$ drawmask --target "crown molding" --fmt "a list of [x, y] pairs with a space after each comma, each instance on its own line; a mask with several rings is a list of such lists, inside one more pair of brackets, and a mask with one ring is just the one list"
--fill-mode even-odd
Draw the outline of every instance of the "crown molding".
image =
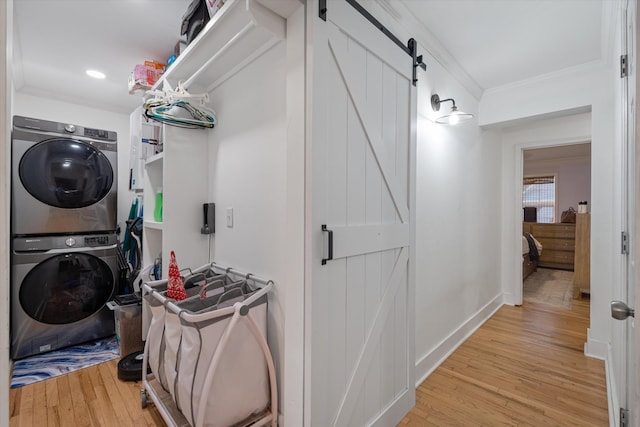
[[615, 42], [616, 25], [620, 10], [621, 0], [616, 0], [612, 1], [602, 1], [601, 51], [599, 59], [547, 73], [499, 86], [488, 88], [484, 91], [483, 96], [495, 94], [560, 79], [567, 78], [575, 74], [598, 72], [608, 69], [612, 65]]
[[373, 0], [382, 9], [399, 25], [407, 31], [411, 32], [413, 36], [423, 48], [478, 101], [482, 96], [484, 89], [472, 78], [446, 49], [444, 46], [432, 32], [409, 11], [405, 4], [406, 0], [399, 0], [391, 2], [391, 0]]
[[514, 82], [490, 88], [484, 88], [478, 84], [446, 49], [440, 40], [419, 20], [409, 10], [406, 5], [409, 0], [371, 0], [376, 4], [404, 29], [411, 32], [420, 45], [456, 80], [478, 101], [484, 96], [516, 89], [568, 77], [576, 73], [595, 72], [607, 69], [611, 65], [615, 42], [616, 27], [622, 0], [602, 1], [601, 51], [600, 59]]
[[544, 83], [560, 79], [568, 78], [574, 75], [579, 74], [592, 73], [609, 69], [610, 64], [601, 59], [596, 60], [574, 66], [543, 74], [530, 78], [487, 89], [484, 91], [483, 96], [506, 92], [525, 87]]
[[372, 0], [383, 10], [399, 25], [406, 30], [411, 32], [423, 48], [456, 80], [479, 102], [483, 96], [507, 91], [569, 77], [573, 75], [586, 72], [590, 73], [605, 70], [611, 66], [615, 42], [615, 37], [618, 17], [621, 5], [621, 0], [602, 2], [601, 54], [599, 59], [515, 82], [489, 88], [484, 88], [477, 83], [446, 49], [440, 40], [419, 20], [409, 10], [406, 5], [409, 0]]

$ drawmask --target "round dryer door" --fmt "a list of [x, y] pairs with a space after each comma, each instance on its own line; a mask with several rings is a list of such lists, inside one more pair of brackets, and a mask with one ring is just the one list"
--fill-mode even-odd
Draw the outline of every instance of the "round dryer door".
[[20, 303], [24, 311], [31, 317], [40, 322], [48, 324], [68, 324], [87, 318], [101, 309], [111, 299], [115, 284], [115, 279], [108, 265], [103, 261], [95, 256], [83, 253], [68, 253], [52, 257], [36, 265], [25, 277], [20, 287], [19, 294]]
[[25, 153], [20, 161], [19, 168], [20, 180], [27, 191], [34, 197], [44, 203], [51, 206], [70, 209], [87, 207], [103, 199], [109, 193], [114, 181], [114, 172], [107, 157], [99, 150], [85, 142], [67, 139], [52, 139], [36, 144]]

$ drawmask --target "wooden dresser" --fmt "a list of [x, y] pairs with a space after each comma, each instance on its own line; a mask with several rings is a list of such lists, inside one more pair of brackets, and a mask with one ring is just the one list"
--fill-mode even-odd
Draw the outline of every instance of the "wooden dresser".
[[542, 244], [542, 252], [538, 266], [541, 267], [574, 270], [575, 244], [576, 224], [562, 223], [525, 223], [523, 225], [523, 231], [531, 234]]
[[576, 217], [575, 265], [574, 282], [574, 290], [573, 294], [574, 298], [580, 298], [585, 294], [590, 294], [590, 214], [577, 214]]

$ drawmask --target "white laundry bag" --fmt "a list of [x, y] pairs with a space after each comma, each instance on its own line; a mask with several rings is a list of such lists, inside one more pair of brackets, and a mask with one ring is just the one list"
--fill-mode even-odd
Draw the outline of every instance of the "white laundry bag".
[[[154, 376], [166, 391], [172, 390], [175, 374], [171, 375], [175, 370], [176, 358], [181, 332], [177, 318], [167, 318], [167, 313], [165, 308], [166, 302], [170, 300], [166, 296], [167, 280], [148, 282], [144, 284], [144, 297], [151, 311], [151, 319], [146, 340], [148, 364]], [[218, 281], [227, 277], [223, 275], [206, 277], [207, 288], [219, 286]], [[202, 287], [195, 286], [185, 290], [188, 297], [198, 296]], [[167, 378], [167, 371], [171, 376]], [[167, 357], [171, 359], [167, 362]]]
[[[234, 425], [255, 415], [262, 414], [269, 408], [270, 399], [269, 376], [266, 360], [259, 342], [250, 327], [250, 316], [254, 321], [261, 336], [266, 338], [267, 312], [267, 299], [266, 294], [249, 304], [249, 311], [244, 316], [234, 313], [233, 303], [247, 300], [253, 292], [245, 282], [239, 289], [243, 292], [226, 291], [221, 300], [217, 295], [192, 304], [188, 303], [180, 304], [181, 311], [179, 315], [182, 326], [182, 338], [180, 344], [180, 357], [178, 361], [178, 374], [175, 385], [176, 403], [191, 425], [196, 425], [197, 415], [202, 401], [206, 407], [203, 426], [214, 427], [226, 427]], [[214, 375], [210, 390], [204, 390], [207, 374]], [[210, 373], [209, 369], [214, 369], [211, 362], [218, 351], [219, 362], [214, 372]], [[231, 327], [226, 345], [222, 347], [221, 340], [226, 330]]]
[[[162, 384], [165, 388], [175, 400], [175, 383], [178, 366], [178, 353], [182, 336], [182, 327], [178, 314], [170, 310], [166, 310], [166, 303], [165, 301], [164, 328], [164, 337], [161, 349], [162, 359], [160, 363], [162, 372], [161, 377], [165, 380], [166, 384]], [[219, 295], [224, 293], [225, 287], [235, 286], [239, 283], [233, 282], [226, 276], [220, 275], [207, 279], [206, 284], [206, 292], [210, 295]], [[179, 306], [186, 303], [198, 304], [202, 290], [200, 286], [191, 287], [186, 289], [187, 299], [181, 301], [173, 302]]]
[[147, 283], [143, 284], [144, 292], [144, 298], [151, 312], [151, 319], [146, 340], [146, 350], [148, 361], [148, 365], [152, 373], [162, 386], [166, 388], [166, 380], [162, 371], [160, 370], [162, 350], [162, 346], [164, 334], [164, 325], [165, 309], [163, 303], [164, 297], [159, 298], [162, 291], [166, 291], [166, 281], [154, 285]]

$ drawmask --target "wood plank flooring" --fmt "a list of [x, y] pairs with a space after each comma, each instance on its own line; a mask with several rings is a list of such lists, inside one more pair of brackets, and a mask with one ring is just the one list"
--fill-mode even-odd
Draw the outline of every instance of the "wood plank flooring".
[[527, 302], [521, 307], [504, 306], [449, 357], [417, 390], [415, 407], [398, 426], [500, 426], [506, 425], [531, 426], [608, 426], [608, 414], [604, 362], [584, 356], [583, 351], [588, 324], [589, 301], [574, 300], [571, 310], [544, 304]]
[[[527, 303], [522, 307], [504, 306], [438, 368], [417, 390], [417, 406], [401, 421], [400, 426], [494, 426], [508, 425], [541, 426], [550, 425], [607, 426], [608, 422], [604, 362], [583, 356], [589, 308], [588, 301], [573, 300], [573, 310], [561, 309], [542, 304]], [[11, 427], [26, 426], [42, 427], [49, 426], [165, 426], [163, 420], [153, 405], [143, 410], [140, 405], [140, 382], [122, 382], [117, 377], [116, 360], [10, 391]]]
[[117, 427], [166, 426], [155, 406], [149, 405], [146, 410], [141, 408], [140, 395], [141, 382], [124, 382], [117, 379], [117, 359], [108, 362], [22, 387], [10, 390], [10, 427], [38, 427], [56, 426], [81, 427], [90, 426]]

